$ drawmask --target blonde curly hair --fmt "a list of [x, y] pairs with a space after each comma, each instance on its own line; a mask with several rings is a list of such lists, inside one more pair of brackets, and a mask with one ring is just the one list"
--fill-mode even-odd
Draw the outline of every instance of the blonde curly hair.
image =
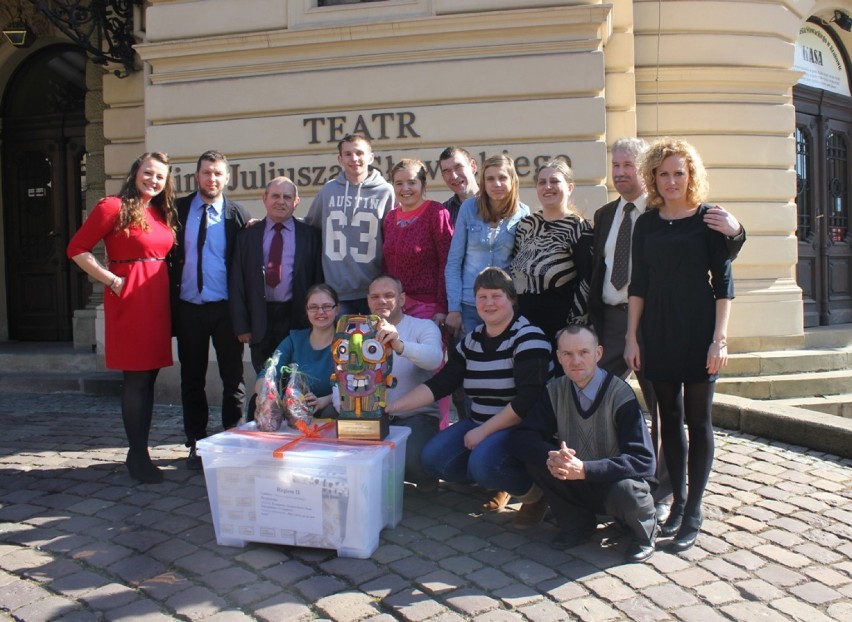
[[644, 182], [648, 197], [647, 206], [651, 208], [661, 208], [665, 202], [657, 190], [655, 175], [657, 170], [662, 164], [665, 159], [671, 156], [678, 156], [684, 158], [689, 174], [686, 199], [689, 204], [697, 205], [707, 200], [709, 192], [708, 176], [702, 160], [696, 149], [689, 143], [682, 139], [669, 137], [664, 137], [655, 141], [642, 156], [639, 168], [640, 175]]

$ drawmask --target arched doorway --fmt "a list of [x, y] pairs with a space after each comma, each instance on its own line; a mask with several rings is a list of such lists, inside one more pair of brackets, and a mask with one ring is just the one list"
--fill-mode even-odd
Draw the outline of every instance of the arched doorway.
[[44, 47], [22, 63], [10, 80], [2, 103], [3, 187], [7, 295], [10, 339], [26, 341], [64, 341], [72, 339], [72, 310], [84, 306], [91, 287], [78, 270], [72, 271], [64, 252], [69, 238], [79, 225], [82, 212], [82, 190], [85, 173], [85, 54], [73, 45]]
[[850, 235], [852, 172], [852, 100], [850, 96], [849, 59], [839, 39], [823, 21], [814, 19], [807, 22], [802, 28], [797, 45], [797, 66], [805, 74], [793, 90], [796, 113], [795, 139], [796, 143], [797, 202], [797, 232], [798, 246], [797, 283], [802, 288], [805, 327], [846, 323], [852, 322], [852, 239]]

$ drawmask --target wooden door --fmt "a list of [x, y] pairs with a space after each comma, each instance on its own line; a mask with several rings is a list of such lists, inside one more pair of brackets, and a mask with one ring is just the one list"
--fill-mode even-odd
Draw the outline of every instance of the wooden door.
[[79, 226], [81, 221], [85, 142], [85, 86], [86, 56], [77, 46], [62, 44], [44, 47], [32, 53], [23, 61], [9, 81], [2, 101], [2, 177], [6, 294], [10, 338], [14, 340], [63, 341], [72, 339], [72, 310], [85, 306], [91, 289], [84, 274], [72, 267], [64, 252], [70, 236]]
[[818, 326], [820, 322], [820, 302], [823, 296], [820, 250], [823, 244], [823, 236], [815, 206], [820, 189], [815, 180], [816, 172], [815, 152], [817, 131], [817, 117], [797, 112], [796, 142], [797, 202], [797, 232], [798, 245], [797, 282], [802, 291], [805, 327]]
[[824, 280], [826, 291], [826, 306], [823, 324], [839, 324], [852, 322], [852, 242], [849, 229], [850, 215], [850, 146], [852, 146], [852, 122], [829, 118], [827, 122], [825, 173], [825, 196], [821, 207], [826, 223], [825, 258], [826, 275]]
[[794, 90], [797, 112], [796, 116], [797, 228], [798, 250], [797, 281], [802, 290], [805, 327], [852, 322], [852, 241], [849, 230], [851, 205], [852, 171], [850, 164], [850, 149], [852, 145], [852, 101], [848, 98], [797, 85]]
[[83, 141], [67, 142], [60, 139], [31, 137], [23, 141], [13, 140], [5, 144], [4, 170], [6, 251], [10, 339], [26, 341], [64, 341], [72, 339], [72, 310], [80, 306], [83, 286], [76, 271], [72, 273], [65, 251], [69, 238], [79, 225], [80, 205], [80, 185], [79, 181]]

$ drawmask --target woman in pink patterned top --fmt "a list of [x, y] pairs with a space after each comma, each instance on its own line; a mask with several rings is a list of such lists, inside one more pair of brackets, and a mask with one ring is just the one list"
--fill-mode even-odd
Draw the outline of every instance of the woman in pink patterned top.
[[397, 201], [395, 208], [386, 214], [383, 223], [383, 237], [384, 271], [400, 280], [406, 295], [404, 313], [415, 317], [433, 320], [442, 328], [447, 314], [447, 304], [444, 272], [453, 231], [449, 213], [441, 203], [424, 198], [427, 174], [425, 165], [419, 160], [403, 159], [392, 168], [391, 179]]
[[[386, 214], [383, 221], [383, 239], [384, 271], [402, 282], [405, 295], [404, 312], [414, 317], [433, 320], [444, 333], [444, 325], [447, 313], [447, 300], [444, 273], [453, 232], [450, 214], [441, 203], [424, 198], [427, 172], [424, 164], [420, 160], [403, 159], [392, 168], [390, 177], [397, 199], [396, 207]], [[440, 428], [444, 429], [449, 423], [449, 397], [439, 400]]]

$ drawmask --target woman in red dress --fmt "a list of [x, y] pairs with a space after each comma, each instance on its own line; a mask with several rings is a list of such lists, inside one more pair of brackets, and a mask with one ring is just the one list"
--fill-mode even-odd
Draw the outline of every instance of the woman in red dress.
[[[95, 207], [68, 245], [67, 255], [90, 276], [105, 285], [105, 360], [106, 368], [123, 370], [122, 415], [129, 446], [126, 465], [132, 478], [145, 483], [157, 483], [163, 481], [163, 473], [151, 461], [148, 451], [148, 440], [153, 409], [154, 385], [159, 369], [173, 364], [171, 340], [169, 284], [166, 256], [174, 244], [177, 219], [174, 203], [174, 189], [167, 155], [159, 151], [142, 154], [133, 164], [118, 195], [104, 198]], [[101, 264], [90, 251], [102, 240], [105, 244], [108, 268]]]

